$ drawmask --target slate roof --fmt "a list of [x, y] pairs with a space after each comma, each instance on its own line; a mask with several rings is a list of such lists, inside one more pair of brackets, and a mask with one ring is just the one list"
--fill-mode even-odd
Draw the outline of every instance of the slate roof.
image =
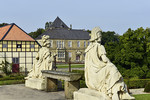
[[47, 31], [37, 37], [36, 39], [41, 39], [43, 35], [49, 35], [50, 37], [50, 39], [58, 39], [73, 40], [89, 40], [90, 38], [89, 33], [86, 31], [82, 30], [68, 29], [48, 29]]
[[10, 24], [0, 27], [0, 41], [3, 40], [8, 40], [23, 41], [36, 41], [31, 37], [24, 31], [18, 26], [14, 23], [13, 23], [11, 24]]
[[68, 29], [69, 28], [58, 16], [50, 26], [50, 28], [67, 28]]
[[[89, 33], [87, 31], [83, 30], [71, 29], [58, 17], [57, 17], [52, 24], [49, 29], [37, 37], [36, 39], [41, 39], [43, 35], [49, 35], [50, 37], [50, 39], [58, 39], [73, 40], [89, 40], [90, 38]], [[65, 27], [60, 26], [62, 25]]]

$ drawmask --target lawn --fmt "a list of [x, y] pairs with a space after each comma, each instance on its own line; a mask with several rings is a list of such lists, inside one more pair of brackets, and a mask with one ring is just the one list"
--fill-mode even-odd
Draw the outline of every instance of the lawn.
[[150, 94], [141, 94], [137, 95], [132, 95], [134, 96], [136, 100], [150, 100]]
[[[71, 68], [83, 68], [84, 66], [84, 64], [71, 64]], [[57, 68], [69, 68], [69, 64], [59, 64], [55, 66], [59, 67]]]

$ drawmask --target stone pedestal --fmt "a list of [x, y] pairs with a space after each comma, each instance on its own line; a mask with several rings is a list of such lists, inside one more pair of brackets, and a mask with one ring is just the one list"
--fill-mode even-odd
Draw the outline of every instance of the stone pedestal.
[[45, 91], [48, 92], [56, 92], [57, 90], [57, 86], [58, 88], [57, 83], [57, 79], [54, 79], [46, 77], [46, 82], [44, 83], [46, 83], [45, 87]]
[[26, 80], [25, 81], [25, 86], [31, 88], [41, 90], [45, 90], [45, 80], [43, 79], [34, 78], [30, 78]]
[[73, 92], [78, 90], [80, 87], [80, 81], [79, 80], [77, 81], [65, 81], [65, 97], [68, 99], [72, 99], [73, 97]]
[[82, 88], [79, 90], [74, 92], [74, 100], [111, 100], [106, 94], [98, 92], [98, 91], [93, 90], [86, 88]]

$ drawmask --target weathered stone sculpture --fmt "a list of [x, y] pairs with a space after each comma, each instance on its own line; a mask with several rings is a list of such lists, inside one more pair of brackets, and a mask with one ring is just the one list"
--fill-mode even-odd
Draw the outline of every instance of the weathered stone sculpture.
[[[91, 35], [90, 44], [85, 51], [86, 54], [85, 59], [85, 79], [88, 89], [81, 89], [77, 92], [75, 94], [75, 100], [82, 100], [86, 99], [89, 100], [88, 98], [92, 99], [93, 97], [94, 99], [95, 100], [113, 100], [132, 99], [136, 99], [133, 97], [131, 97], [127, 91], [127, 88], [123, 80], [122, 76], [114, 64], [110, 62], [110, 61], [106, 56], [106, 52], [104, 46], [100, 44], [101, 40], [101, 32], [102, 30], [98, 27], [94, 27], [91, 33]], [[80, 98], [79, 95], [80, 95], [82, 99], [78, 99]], [[86, 94], [86, 96], [83, 96], [83, 94]], [[99, 93], [101, 95], [98, 95], [98, 91]], [[87, 97], [87, 98], [84, 97], [88, 96]]]
[[45, 80], [43, 76], [42, 75], [41, 69], [42, 70], [52, 70], [54, 58], [55, 55], [52, 55], [49, 50], [50, 43], [49, 38], [49, 36], [45, 36], [45, 34], [42, 38], [42, 47], [39, 51], [36, 56], [36, 59], [33, 65], [33, 67], [26, 78], [25, 78], [26, 80], [25, 85], [28, 87], [35, 88], [40, 90], [44, 90], [45, 86]]

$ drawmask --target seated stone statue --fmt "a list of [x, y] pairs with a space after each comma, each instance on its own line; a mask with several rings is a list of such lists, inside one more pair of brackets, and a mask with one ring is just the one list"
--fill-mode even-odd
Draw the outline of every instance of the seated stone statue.
[[89, 89], [95, 90], [108, 95], [109, 96], [111, 100], [134, 99], [136, 98], [132, 97], [131, 97], [127, 91], [127, 88], [123, 80], [122, 76], [115, 65], [112, 63], [110, 61], [106, 56], [106, 52], [104, 46], [100, 44], [102, 35], [101, 36], [101, 31], [102, 31], [99, 27], [95, 27], [91, 32], [91, 36], [90, 43], [86, 50], [85, 51], [86, 54], [85, 59], [85, 78], [86, 84]]
[[41, 70], [52, 70], [54, 58], [55, 55], [52, 55], [49, 50], [50, 43], [49, 38], [49, 36], [44, 35], [42, 38], [42, 47], [39, 51], [36, 56], [36, 59], [33, 65], [33, 67], [29, 73], [27, 78], [26, 76], [26, 79], [31, 78], [39, 78], [43, 79], [44, 77], [42, 75]]

